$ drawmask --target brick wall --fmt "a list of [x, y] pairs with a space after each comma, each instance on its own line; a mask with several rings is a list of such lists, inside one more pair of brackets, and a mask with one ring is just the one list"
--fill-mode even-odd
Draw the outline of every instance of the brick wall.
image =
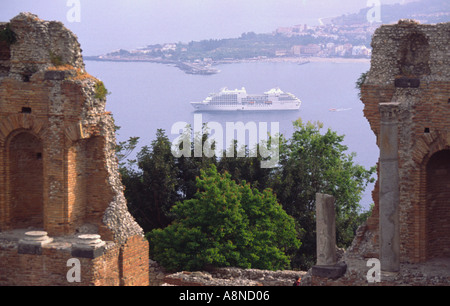
[[[141, 237], [131, 237], [125, 246], [109, 243], [106, 251], [100, 256], [93, 258], [86, 258], [76, 257], [71, 254], [71, 244], [69, 240], [59, 239], [55, 242], [43, 246], [41, 254], [19, 254], [17, 241], [0, 240], [0, 286], [18, 285], [23, 286], [117, 286], [149, 286], [149, 278], [148, 249], [147, 242]], [[69, 282], [66, 275], [73, 266], [67, 264], [70, 258], [77, 258], [80, 262], [80, 282]]]
[[11, 141], [9, 145], [9, 170], [10, 174], [9, 177], [11, 189], [10, 197], [11, 209], [11, 222], [16, 226], [24, 228], [31, 227], [43, 227], [43, 187], [43, 178], [42, 145], [39, 139], [35, 136], [27, 132], [23, 132], [16, 135]]
[[149, 263], [148, 242], [142, 237], [138, 236], [134, 236], [129, 238], [125, 244], [121, 246], [120, 263], [121, 261], [121, 285], [127, 286], [144, 285], [149, 285]]
[[444, 150], [437, 153], [432, 156], [427, 165], [426, 214], [428, 222], [426, 230], [427, 244], [427, 258], [442, 257], [450, 257], [450, 208], [448, 205], [448, 200], [450, 197], [450, 150]]
[[[442, 179], [437, 179], [435, 175], [427, 174], [427, 163], [433, 154], [448, 148], [450, 144], [447, 134], [450, 129], [450, 105], [448, 101], [450, 94], [450, 82], [422, 82], [420, 88], [416, 90], [396, 89], [393, 85], [384, 87], [367, 85], [362, 86], [362, 99], [365, 104], [364, 113], [371, 125], [372, 129], [378, 138], [380, 117], [378, 111], [378, 103], [388, 101], [400, 96], [399, 92], [403, 91], [406, 95], [408, 90], [412, 98], [401, 106], [402, 111], [399, 126], [399, 156], [400, 168], [401, 232], [401, 244], [404, 260], [416, 262], [422, 261], [436, 256], [426, 250], [428, 240], [434, 239], [427, 227], [435, 223], [432, 217], [436, 210], [427, 204], [434, 194], [443, 194], [437, 185], [441, 183], [446, 186]], [[367, 223], [376, 231], [378, 224], [378, 186], [376, 185], [373, 194], [375, 206], [374, 213]], [[445, 214], [440, 214], [440, 219], [450, 224], [450, 218]], [[414, 103], [412, 107], [406, 103]], [[447, 204], [441, 204], [444, 208]], [[442, 169], [441, 173], [447, 171]]]
[[[56, 241], [42, 247], [41, 254], [18, 254], [17, 239], [0, 241], [0, 284], [32, 284], [65, 285], [66, 261], [70, 258], [72, 245], [67, 239], [81, 233], [98, 234], [115, 247], [91, 258], [81, 257], [85, 280], [81, 284], [148, 285], [148, 244], [143, 238], [142, 230], [128, 211], [118, 170], [118, 164], [115, 152], [115, 127], [111, 115], [105, 111], [106, 99], [95, 96], [95, 85], [100, 81], [86, 73], [82, 59], [80, 46], [75, 36], [59, 22], [42, 20], [30, 13], [21, 13], [10, 21], [10, 27], [18, 40], [9, 46], [0, 42], [0, 233], [24, 229], [44, 230]], [[56, 55], [64, 65], [55, 66], [54, 59]]]
[[85, 170], [85, 142], [80, 141], [68, 149], [66, 163], [67, 179], [66, 183], [68, 207], [67, 216], [72, 232], [77, 228], [82, 225], [86, 214], [86, 193], [87, 175], [84, 170]]
[[[399, 203], [400, 271], [390, 275], [383, 275], [381, 285], [449, 285], [450, 254], [449, 250], [450, 224], [450, 84], [450, 57], [448, 51], [448, 43], [450, 39], [450, 22], [433, 25], [422, 25], [412, 20], [400, 20], [397, 24], [385, 25], [378, 28], [373, 36], [371, 66], [361, 87], [361, 99], [364, 105], [364, 113], [379, 144], [381, 119], [379, 108], [379, 103], [392, 102], [398, 103], [397, 121], [398, 131]], [[374, 208], [367, 222], [359, 228], [351, 246], [344, 255], [347, 271], [344, 276], [336, 280], [328, 279], [313, 276], [308, 280], [311, 285], [367, 285], [366, 274], [368, 270], [366, 263], [369, 258], [379, 258], [379, 226], [379, 199], [380, 185], [377, 180], [373, 192]]]
[[[8, 43], [4, 41], [0, 41], [0, 76], [3, 76], [8, 74], [9, 73], [10, 65], [10, 56], [11, 58], [10, 52], [10, 48]], [[5, 29], [6, 25], [0, 25], [0, 31]]]
[[[444, 189], [449, 186], [443, 176], [439, 177], [427, 170], [427, 164], [434, 154], [450, 147], [449, 133], [450, 129], [450, 73], [448, 66], [450, 60], [445, 49], [448, 44], [449, 24], [431, 25], [422, 25], [407, 21], [396, 25], [382, 26], [377, 30], [372, 42], [373, 52], [370, 70], [361, 91], [364, 108], [364, 114], [378, 139], [380, 128], [379, 102], [400, 102], [399, 111], [399, 136], [400, 217], [401, 261], [406, 262], [419, 262], [445, 254], [437, 247], [433, 247], [431, 241], [438, 241], [436, 245], [446, 246], [444, 237], [450, 236], [450, 231], [439, 223], [450, 223], [450, 217], [442, 211], [450, 205]], [[374, 212], [366, 224], [371, 231], [378, 232], [378, 184], [376, 184], [373, 196], [375, 205]], [[432, 170], [432, 172], [447, 173], [447, 169]], [[377, 232], [372, 242], [376, 244]]]

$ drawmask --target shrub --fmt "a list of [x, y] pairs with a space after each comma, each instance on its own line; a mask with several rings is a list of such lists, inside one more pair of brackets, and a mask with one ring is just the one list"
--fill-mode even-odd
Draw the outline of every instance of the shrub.
[[110, 94], [106, 88], [103, 82], [101, 81], [97, 81], [97, 82], [95, 85], [95, 98], [100, 99], [105, 99], [106, 97], [106, 95]]
[[290, 264], [290, 252], [297, 249], [300, 245], [297, 235], [293, 218], [288, 216], [276, 199], [275, 195], [268, 189], [262, 192], [255, 189], [245, 182], [237, 184], [228, 173], [218, 174], [216, 167], [212, 165], [197, 178], [197, 186], [198, 190], [194, 198], [178, 203], [171, 209], [175, 216], [175, 221], [164, 229], [156, 229], [146, 235], [150, 242], [150, 256], [170, 271], [191, 270], [199, 270], [206, 269], [211, 266], [216, 267], [231, 266], [245, 268], [251, 268], [275, 270], [289, 268]]
[[64, 60], [63, 62], [62, 56], [58, 55], [51, 51], [49, 53], [51, 63], [56, 67], [65, 65]]

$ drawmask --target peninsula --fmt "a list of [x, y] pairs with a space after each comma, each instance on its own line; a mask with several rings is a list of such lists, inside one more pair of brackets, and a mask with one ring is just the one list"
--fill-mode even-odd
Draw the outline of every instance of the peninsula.
[[316, 59], [369, 59], [371, 54], [370, 41], [372, 35], [378, 25], [364, 24], [345, 26], [339, 26], [330, 24], [314, 27], [299, 25], [287, 28], [279, 28], [271, 33], [259, 34], [253, 32], [243, 33], [239, 38], [215, 39], [197, 41], [148, 45], [143, 48], [128, 50], [121, 49], [103, 55], [83, 57], [85, 60], [108, 61], [152, 62], [173, 65], [190, 74], [212, 74], [220, 72], [214, 66], [227, 63], [258, 61], [289, 61], [304, 64]]
[[382, 24], [396, 23], [399, 19], [406, 18], [415, 19], [422, 23], [435, 23], [447, 21], [450, 17], [450, 9], [449, 4], [442, 0], [423, 0], [415, 2], [392, 5], [382, 5], [383, 16], [381, 22], [369, 22], [367, 16], [369, 7], [362, 9], [359, 13], [341, 16], [334, 18], [321, 18], [319, 26], [311, 26], [304, 24], [295, 25], [290, 27], [280, 27], [269, 33], [258, 34], [253, 32], [242, 33], [239, 38], [212, 39], [197, 41], [147, 45], [146, 47], [130, 50], [121, 49], [102, 55], [84, 57], [85, 60], [106, 61], [138, 61], [153, 62], [173, 65], [190, 74], [212, 74], [220, 72], [215, 66], [220, 64], [229, 63], [255, 61], [286, 61], [304, 64], [313, 61], [358, 61], [370, 59], [372, 51], [370, 44], [375, 30]]

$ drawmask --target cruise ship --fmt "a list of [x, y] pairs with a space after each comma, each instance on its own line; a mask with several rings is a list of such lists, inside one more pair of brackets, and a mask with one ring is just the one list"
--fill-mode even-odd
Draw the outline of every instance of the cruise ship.
[[284, 92], [278, 88], [274, 88], [264, 93], [265, 94], [254, 95], [247, 94], [246, 90], [243, 86], [241, 89], [230, 90], [226, 88], [221, 89], [219, 93], [212, 93], [202, 102], [190, 102], [196, 111], [263, 111], [286, 110], [299, 110], [301, 103], [301, 101], [291, 93]]

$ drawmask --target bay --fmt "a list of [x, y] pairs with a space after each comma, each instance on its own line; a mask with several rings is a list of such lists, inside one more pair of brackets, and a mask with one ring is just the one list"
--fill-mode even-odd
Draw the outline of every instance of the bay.
[[[344, 144], [348, 146], [348, 153], [356, 152], [355, 162], [368, 168], [376, 164], [379, 154], [375, 136], [363, 114], [363, 103], [359, 100], [355, 82], [362, 73], [369, 70], [370, 64], [366, 62], [312, 62], [302, 65], [286, 62], [260, 62], [227, 64], [216, 66], [221, 72], [214, 75], [195, 75], [187, 74], [175, 67], [156, 63], [118, 62], [85, 61], [87, 72], [103, 81], [111, 93], [107, 98], [107, 110], [112, 112], [117, 125], [121, 127], [116, 140], [122, 141], [135, 136], [140, 137], [139, 146], [149, 145], [155, 137], [157, 129], [163, 128], [171, 141], [180, 134], [171, 134], [171, 127], [177, 122], [184, 122], [194, 125], [194, 112], [189, 102], [194, 101], [202, 101], [209, 93], [219, 91], [223, 86], [232, 89], [245, 87], [248, 93], [257, 94], [276, 87], [293, 94], [303, 102], [299, 111], [266, 112], [261, 113], [253, 112], [202, 113], [203, 122], [219, 122], [225, 131], [226, 122], [266, 122], [270, 128], [270, 122], [278, 122], [280, 132], [288, 138], [292, 135], [293, 129], [292, 122], [299, 118], [304, 122], [311, 121], [321, 121], [324, 125], [324, 131], [329, 128], [344, 136]], [[360, 204], [366, 210], [372, 202], [371, 195], [373, 183], [367, 189]]]

